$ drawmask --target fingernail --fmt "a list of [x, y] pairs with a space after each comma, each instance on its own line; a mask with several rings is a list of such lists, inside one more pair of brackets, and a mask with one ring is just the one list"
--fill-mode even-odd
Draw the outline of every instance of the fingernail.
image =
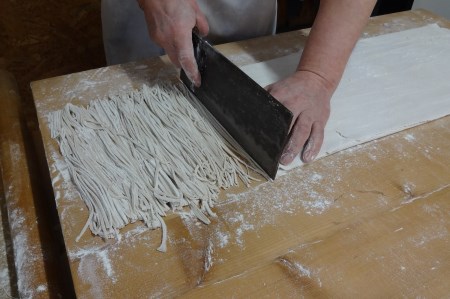
[[188, 78], [191, 82], [191, 83], [197, 87], [199, 87], [201, 84], [201, 80], [200, 75], [199, 73], [185, 72]]
[[197, 76], [193, 79], [195, 80], [192, 80], [193, 82], [196, 87], [200, 87], [201, 83], [201, 80], [199, 76]]
[[306, 152], [311, 151], [311, 149], [314, 143], [314, 141], [311, 137], [307, 142], [306, 144], [305, 151]]
[[286, 165], [290, 163], [291, 163], [294, 158], [294, 155], [290, 152], [285, 152], [287, 153], [283, 153], [281, 158], [280, 160], [281, 164]]
[[308, 150], [304, 153], [303, 158], [304, 162], [308, 163], [313, 161], [316, 158], [316, 154], [313, 154], [311, 150]]
[[199, 87], [200, 85], [199, 81], [196, 77], [192, 76], [189, 76], [189, 79], [194, 86], [195, 84], [195, 87]]
[[311, 157], [309, 156], [311, 156], [311, 152], [309, 151], [305, 151], [303, 154], [302, 160], [307, 163], [309, 162]]
[[303, 152], [302, 159], [305, 162], [310, 162], [312, 160], [312, 156], [313, 154], [312, 149], [313, 143], [314, 143], [312, 139], [309, 139], [307, 142]]

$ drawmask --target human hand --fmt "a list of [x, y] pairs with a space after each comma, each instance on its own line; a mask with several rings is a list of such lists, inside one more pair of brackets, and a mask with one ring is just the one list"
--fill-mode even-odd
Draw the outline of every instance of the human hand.
[[325, 126], [330, 114], [330, 100], [333, 93], [334, 89], [325, 79], [311, 72], [305, 71], [298, 71], [292, 75], [266, 87], [269, 92], [292, 112], [294, 116], [290, 132], [290, 138], [282, 155], [280, 162], [285, 165], [290, 164], [299, 153], [303, 150], [300, 158], [306, 163], [311, 162], [316, 157], [319, 152], [323, 142]]
[[138, 0], [140, 6], [144, 12], [150, 36], [157, 44], [164, 48], [167, 54], [174, 65], [183, 69], [190, 80], [198, 87], [201, 83], [200, 74], [194, 56], [192, 40], [192, 28], [197, 27], [200, 35], [205, 36], [208, 34], [209, 28], [206, 18], [195, 0]]

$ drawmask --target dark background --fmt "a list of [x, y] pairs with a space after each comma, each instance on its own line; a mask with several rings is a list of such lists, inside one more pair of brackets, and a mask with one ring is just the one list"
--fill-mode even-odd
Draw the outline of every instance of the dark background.
[[[278, 3], [278, 23], [277, 21], [278, 32], [283, 32], [297, 29], [301, 29], [311, 27], [313, 21], [317, 11], [320, 1], [318, 0], [279, 0]], [[413, 4], [414, 0], [378, 0], [376, 5], [373, 11], [372, 16], [380, 15], [397, 12], [408, 10], [410, 10]]]

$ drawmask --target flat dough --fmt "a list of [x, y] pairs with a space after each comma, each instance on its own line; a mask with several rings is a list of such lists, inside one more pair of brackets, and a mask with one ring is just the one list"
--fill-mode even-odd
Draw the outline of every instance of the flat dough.
[[[351, 57], [340, 84], [331, 101], [331, 115], [325, 130], [324, 144], [318, 157], [322, 157], [423, 123], [443, 117], [450, 114], [450, 31], [433, 24], [423, 27], [369, 38], [359, 41]], [[287, 56], [243, 67], [242, 70], [262, 86], [275, 82], [294, 72], [299, 60], [301, 52]], [[292, 164], [279, 170], [278, 175], [282, 175], [288, 170], [303, 165], [298, 156]]]

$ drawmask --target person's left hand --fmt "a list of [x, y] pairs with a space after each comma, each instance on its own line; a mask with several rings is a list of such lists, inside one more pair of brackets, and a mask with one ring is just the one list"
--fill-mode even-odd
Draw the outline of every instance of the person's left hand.
[[322, 145], [324, 134], [324, 129], [330, 113], [330, 101], [334, 88], [323, 78], [314, 73], [306, 71], [297, 71], [296, 73], [280, 81], [265, 87], [272, 95], [292, 112], [294, 116], [290, 132], [290, 138], [285, 148], [282, 156], [280, 162], [285, 165], [290, 164], [298, 154], [302, 151], [301, 158], [304, 162], [311, 162], [318, 154]]

